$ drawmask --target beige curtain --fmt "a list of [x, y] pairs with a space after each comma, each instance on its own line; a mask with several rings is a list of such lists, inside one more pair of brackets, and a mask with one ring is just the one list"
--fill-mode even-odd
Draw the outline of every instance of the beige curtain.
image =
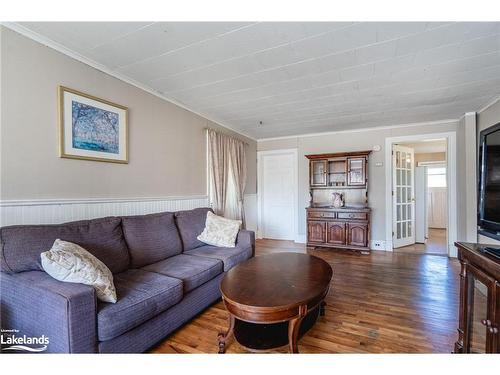
[[232, 174], [232, 180], [235, 186], [235, 198], [236, 202], [231, 202], [234, 204], [236, 211], [236, 218], [242, 221], [242, 227], [245, 228], [245, 216], [243, 200], [246, 183], [246, 156], [245, 143], [232, 137], [229, 141], [230, 170]]
[[227, 186], [227, 181], [229, 170], [229, 149], [226, 137], [212, 129], [207, 129], [208, 143], [209, 174], [210, 194], [210, 199], [212, 207], [217, 215], [224, 215], [225, 209]]
[[208, 129], [208, 146], [210, 193], [210, 201], [215, 212], [220, 215], [240, 220], [242, 220], [244, 228], [244, 209], [243, 200], [246, 183], [246, 157], [245, 142], [220, 133], [212, 129]]

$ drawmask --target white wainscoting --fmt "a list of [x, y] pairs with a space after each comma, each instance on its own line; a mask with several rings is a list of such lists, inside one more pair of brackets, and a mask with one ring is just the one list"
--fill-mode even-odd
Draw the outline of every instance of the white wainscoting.
[[183, 197], [141, 198], [107, 199], [44, 200], [0, 201], [0, 226], [24, 224], [55, 224], [64, 222], [110, 216], [138, 215], [166, 211], [176, 211], [208, 206], [208, 196], [185, 196]]

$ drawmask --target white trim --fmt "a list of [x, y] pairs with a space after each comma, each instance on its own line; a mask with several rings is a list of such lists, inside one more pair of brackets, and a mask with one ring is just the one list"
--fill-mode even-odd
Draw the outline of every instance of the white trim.
[[446, 138], [447, 144], [447, 167], [448, 203], [448, 220], [447, 233], [448, 255], [455, 258], [457, 254], [454, 243], [457, 239], [457, 171], [456, 159], [457, 155], [456, 144], [456, 132], [446, 132], [442, 133], [432, 133], [406, 136], [390, 137], [386, 138], [385, 143], [385, 152], [386, 198], [386, 251], [393, 251], [392, 234], [392, 222], [393, 218], [392, 207], [392, 151], [392, 144], [399, 142], [415, 142], [429, 139], [442, 138]]
[[142, 197], [120, 198], [91, 198], [69, 199], [42, 199], [20, 200], [0, 200], [0, 207], [36, 206], [41, 205], [55, 205], [53, 204], [61, 205], [84, 204], [116, 203], [143, 202], [162, 201], [181, 200], [204, 199], [208, 199], [207, 195], [194, 195], [190, 196], [177, 196], [155, 197]]
[[370, 127], [359, 128], [339, 130], [330, 131], [314, 133], [302, 134], [286, 136], [263, 138], [257, 139], [257, 142], [263, 142], [268, 141], [289, 139], [305, 137], [310, 137], [323, 136], [342, 133], [352, 133], [369, 131], [374, 130], [374, 131], [409, 127], [434, 125], [441, 124], [456, 123], [460, 120], [456, 119], [446, 119], [444, 120], [434, 121], [415, 123], [402, 124], [396, 125], [389, 125]]
[[242, 132], [226, 124], [212, 118], [208, 115], [190, 108], [174, 99], [167, 96], [146, 85], [135, 80], [125, 75], [115, 71], [100, 63], [86, 57], [77, 52], [70, 49], [58, 43], [23, 26], [16, 22], [0, 22], [1, 25], [26, 37], [55, 50], [71, 58], [94, 68], [104, 73], [138, 88], [166, 101], [206, 119], [234, 132], [252, 140], [256, 141], [256, 138]]
[[298, 149], [294, 148], [290, 149], [285, 149], [265, 151], [257, 151], [257, 203], [258, 207], [257, 214], [257, 238], [263, 238], [261, 230], [262, 226], [262, 180], [262, 156], [268, 155], [285, 154], [292, 154], [294, 158], [294, 177], [295, 183], [293, 187], [294, 192], [293, 217], [294, 229], [293, 227], [294, 241], [300, 243], [305, 243], [304, 236], [298, 235], [298, 163]]
[[[476, 113], [480, 113], [487, 109], [498, 102], [499, 100], [500, 102], [500, 96], [492, 100], [478, 110], [477, 109]], [[475, 113], [473, 112], [469, 112], [465, 114], [467, 115], [469, 113]]]
[[442, 165], [446, 166], [446, 160], [441, 160], [443, 161], [422, 161], [417, 163], [417, 166], [431, 166]]

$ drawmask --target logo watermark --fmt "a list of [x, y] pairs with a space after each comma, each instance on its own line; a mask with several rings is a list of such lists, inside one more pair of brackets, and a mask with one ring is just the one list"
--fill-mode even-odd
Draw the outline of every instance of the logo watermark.
[[43, 352], [47, 350], [49, 343], [49, 339], [47, 336], [43, 335], [36, 337], [29, 336], [25, 335], [20, 335], [19, 330], [13, 329], [0, 329], [0, 341], [1, 347], [2, 352], [14, 352], [21, 351], [34, 353]]

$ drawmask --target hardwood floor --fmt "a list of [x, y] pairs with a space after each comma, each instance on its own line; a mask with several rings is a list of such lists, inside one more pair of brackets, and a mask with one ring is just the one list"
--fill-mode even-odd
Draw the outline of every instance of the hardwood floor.
[[446, 235], [446, 229], [429, 228], [428, 231], [429, 238], [427, 240], [425, 244], [420, 243], [416, 243], [412, 245], [406, 246], [400, 248], [394, 249], [394, 252], [403, 253], [410, 253], [443, 255], [447, 256]]
[[[457, 260], [441, 256], [394, 253], [375, 251], [365, 256], [347, 250], [316, 249], [308, 252], [327, 261], [332, 267], [334, 272], [331, 289], [327, 298], [326, 315], [319, 318], [316, 324], [299, 342], [300, 353], [450, 353], [457, 336], [459, 292], [459, 264]], [[218, 349], [217, 342], [217, 333], [227, 327], [227, 315], [222, 302], [217, 302], [187, 324], [176, 331], [150, 352], [155, 353], [216, 353]], [[285, 251], [306, 252], [305, 246], [288, 241], [266, 240], [257, 240], [256, 255]], [[227, 353], [247, 353], [233, 340], [228, 343]], [[285, 348], [274, 352], [287, 352]]]

